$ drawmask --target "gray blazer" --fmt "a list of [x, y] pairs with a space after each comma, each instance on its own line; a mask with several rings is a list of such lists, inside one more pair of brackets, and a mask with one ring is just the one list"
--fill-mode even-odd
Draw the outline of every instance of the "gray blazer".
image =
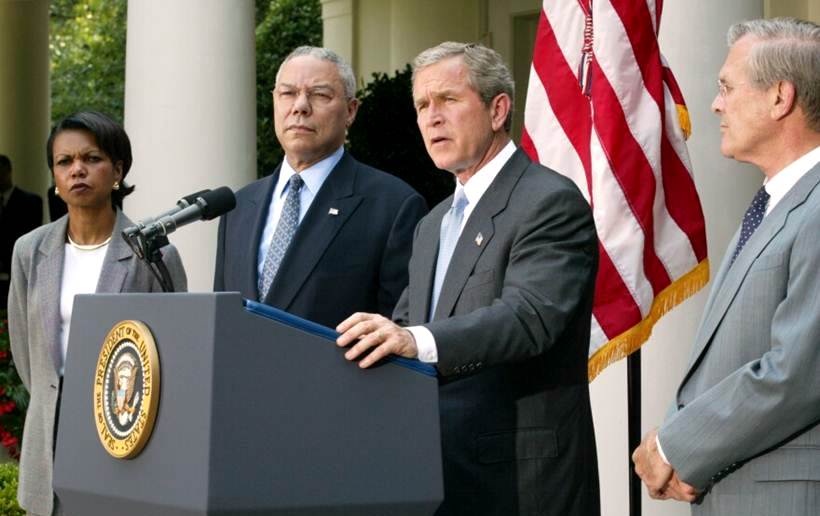
[[[30, 396], [22, 443], [18, 495], [19, 505], [31, 513], [50, 516], [53, 509], [52, 478], [54, 429], [58, 398], [59, 378], [51, 353], [57, 349], [61, 327], [59, 311], [64, 255], [68, 217], [64, 216], [54, 222], [38, 228], [20, 238], [14, 246], [8, 307], [9, 327], [13, 359], [18, 372]], [[121, 236], [121, 230], [132, 222], [118, 210], [112, 239], [104, 259], [96, 292], [101, 293], [161, 291], [160, 286], [146, 265], [137, 259]], [[169, 269], [176, 291], [187, 290], [187, 279], [179, 256], [173, 245], [164, 248], [164, 261]]]
[[[820, 164], [807, 173], [764, 219], [730, 268], [728, 251], [712, 287], [687, 371], [677, 393], [676, 401], [660, 430], [660, 440], [666, 456], [684, 481], [708, 491], [693, 508], [693, 514], [716, 515], [782, 516], [820, 514], [820, 327]], [[737, 234], [728, 248], [734, 250]]]

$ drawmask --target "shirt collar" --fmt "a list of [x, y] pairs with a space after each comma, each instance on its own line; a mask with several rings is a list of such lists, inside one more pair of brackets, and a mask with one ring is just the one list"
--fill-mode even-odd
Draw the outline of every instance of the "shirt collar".
[[474, 207], [478, 202], [500, 172], [503, 167], [514, 153], [516, 149], [515, 144], [510, 140], [493, 159], [476, 172], [464, 185], [456, 180], [456, 191], [463, 189], [468, 201], [470, 207]]
[[[321, 187], [324, 182], [341, 159], [344, 153], [344, 148], [342, 145], [332, 154], [320, 161], [303, 170], [299, 173], [304, 183], [303, 188], [307, 188], [310, 193], [315, 195]], [[277, 184], [274, 191], [274, 198], [280, 198], [283, 194], [291, 178], [296, 172], [290, 165], [285, 157], [283, 160]]]
[[767, 179], [764, 183], [765, 190], [770, 196], [766, 213], [768, 214], [775, 206], [805, 174], [820, 162], [820, 145], [791, 163], [770, 179]]

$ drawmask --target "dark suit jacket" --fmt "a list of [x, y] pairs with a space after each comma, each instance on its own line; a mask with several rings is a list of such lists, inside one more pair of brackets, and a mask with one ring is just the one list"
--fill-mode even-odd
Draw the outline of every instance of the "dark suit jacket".
[[36, 228], [42, 224], [43, 211], [42, 200], [38, 195], [24, 191], [15, 186], [0, 216], [0, 308], [6, 308], [9, 284], [8, 274], [10, 274], [12, 253], [15, 242], [20, 237]]
[[[407, 282], [407, 269], [414, 227], [427, 210], [424, 199], [401, 180], [359, 162], [346, 151], [318, 192], [294, 236], [264, 303], [330, 327], [335, 326], [356, 311], [376, 312], [389, 316]], [[237, 207], [220, 219], [214, 286], [214, 291], [239, 291], [246, 298], [257, 300], [257, 262], [259, 243], [281, 166], [270, 176], [255, 182], [236, 192]], [[339, 211], [336, 215], [330, 213], [332, 207]]]
[[474, 209], [463, 230], [444, 281], [433, 322], [427, 322], [442, 217], [450, 207], [452, 196], [437, 206], [418, 225], [409, 268], [410, 281], [397, 306], [393, 319], [404, 325], [423, 325], [434, 334], [439, 356], [441, 429], [443, 444], [445, 499], [437, 515], [587, 515], [599, 513], [597, 463], [588, 389], [587, 364], [592, 298], [597, 262], [597, 239], [590, 208], [572, 181], [532, 162], [520, 148], [508, 161]]

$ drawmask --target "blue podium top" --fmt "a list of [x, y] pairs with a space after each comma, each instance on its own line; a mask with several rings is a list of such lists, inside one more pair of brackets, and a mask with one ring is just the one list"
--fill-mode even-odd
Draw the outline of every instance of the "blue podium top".
[[[247, 299], [243, 299], [244, 308], [251, 313], [264, 317], [301, 330], [319, 337], [335, 342], [340, 334], [334, 330], [330, 328], [267, 305]], [[415, 359], [410, 359], [393, 355], [390, 355], [384, 360], [431, 377], [437, 377], [437, 372], [435, 367]]]

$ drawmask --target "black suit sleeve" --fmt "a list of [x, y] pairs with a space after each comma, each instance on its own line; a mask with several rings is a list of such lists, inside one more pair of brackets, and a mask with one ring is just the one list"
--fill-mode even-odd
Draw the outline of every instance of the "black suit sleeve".
[[405, 198], [394, 219], [385, 247], [380, 267], [379, 276], [378, 311], [386, 317], [390, 317], [400, 297], [408, 282], [408, 263], [411, 255], [414, 230], [419, 221], [427, 212], [426, 202], [420, 195], [415, 192]]

